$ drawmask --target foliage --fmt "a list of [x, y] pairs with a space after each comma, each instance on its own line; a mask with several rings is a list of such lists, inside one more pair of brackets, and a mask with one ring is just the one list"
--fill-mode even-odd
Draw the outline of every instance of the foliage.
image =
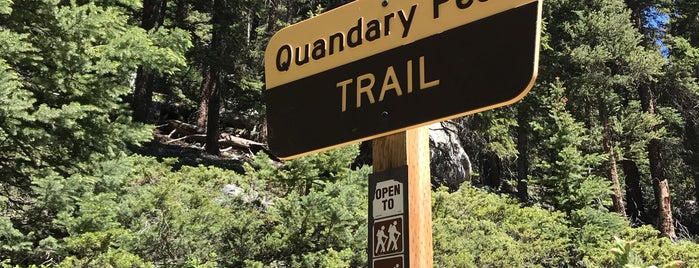
[[[23, 250], [51, 252], [57, 266], [151, 267], [156, 266], [195, 267], [358, 267], [366, 265], [367, 168], [354, 171], [345, 168], [334, 181], [327, 180], [315, 185], [307, 195], [294, 191], [282, 196], [258, 188], [256, 174], [273, 172], [274, 167], [251, 169], [244, 175], [212, 167], [183, 167], [179, 170], [173, 170], [176, 159], [167, 159], [161, 163], [152, 158], [133, 156], [103, 162], [93, 175], [73, 176], [60, 180], [62, 184], [39, 184], [36, 191], [44, 193], [43, 198], [61, 207], [53, 223], [69, 232], [68, 237], [44, 239], [39, 247], [30, 245]], [[696, 258], [697, 244], [684, 242], [674, 247], [664, 238], [659, 240], [653, 228], [630, 229], [619, 216], [591, 209], [574, 212], [572, 217], [535, 207], [521, 207], [516, 200], [463, 186], [459, 191], [452, 193], [443, 188], [433, 193], [433, 206], [435, 265], [442, 267], [478, 267], [490, 265], [512, 267], [560, 267], [583, 260], [589, 265], [604, 264], [614, 260], [613, 256], [606, 253], [612, 236], [619, 235], [640, 241], [636, 253], [649, 263], [666, 262], [667, 258], [684, 260], [692, 264]], [[257, 161], [259, 167], [270, 160], [260, 155]]]
[[[221, 120], [230, 131], [264, 141], [263, 50], [271, 35], [282, 27], [319, 14], [345, 2], [325, 0], [279, 1], [164, 1], [161, 27], [146, 30], [138, 26], [152, 2], [133, 0], [84, 1], [32, 0], [0, 0], [0, 258], [2, 267], [366, 267], [368, 167], [350, 169], [359, 147], [349, 146], [279, 164], [260, 152], [241, 174], [215, 167], [181, 167], [175, 158], [157, 160], [132, 154], [132, 150], [151, 138], [150, 127], [132, 121], [128, 104], [139, 68], [160, 76], [150, 89], [156, 93], [155, 100], [186, 111], [167, 113], [163, 107], [159, 118], [191, 120], [211, 66], [222, 81]], [[491, 180], [509, 181], [517, 174], [533, 197], [524, 204], [505, 196], [464, 186], [453, 194], [441, 188], [433, 193], [433, 232], [435, 267], [646, 267], [659, 264], [676, 265], [680, 260], [690, 267], [699, 265], [699, 246], [690, 240], [670, 241], [648, 225], [653, 219], [632, 223], [608, 211], [610, 190], [607, 174], [614, 164], [611, 152], [637, 165], [644, 200], [654, 200], [648, 153], [650, 140], [661, 140], [677, 223], [689, 226], [684, 235], [689, 238], [699, 231], [699, 164], [699, 26], [697, 1], [546, 0], [539, 81], [518, 108], [506, 107], [461, 119], [461, 138], [472, 158], [482, 162], [476, 169]], [[654, 113], [647, 112], [640, 91], [649, 87], [657, 100]], [[658, 208], [655, 204], [639, 204], [648, 213]], [[502, 185], [488, 191], [515, 191]], [[515, 110], [526, 111], [526, 116], [515, 118]], [[514, 161], [516, 157], [526, 158], [531, 164]], [[623, 185], [626, 174], [624, 169], [618, 173]], [[528, 141], [522, 150], [518, 141]]]
[[475, 115], [469, 118], [470, 122], [466, 121], [466, 128], [471, 129], [477, 129], [480, 131], [469, 133], [463, 136], [469, 146], [477, 146], [483, 148], [474, 148], [474, 153], [483, 154], [492, 153], [503, 158], [513, 158], [516, 154], [515, 141], [510, 134], [517, 124], [515, 119], [509, 115], [513, 112], [508, 108], [505, 108], [483, 112]]
[[645, 225], [638, 228], [627, 228], [612, 239], [601, 245], [605, 250], [600, 249], [599, 254], [592, 256], [586, 260], [588, 265], [592, 267], [608, 267], [612, 266], [635, 267], [651, 267], [658, 264], [664, 264], [658, 267], [693, 267], [699, 262], [699, 248], [696, 243], [692, 243], [688, 241], [681, 241], [678, 243], [674, 243], [667, 238], [659, 237], [659, 232], [649, 225]]
[[[150, 131], [143, 126], [132, 122], [121, 98], [130, 92], [129, 79], [139, 64], [166, 74], [182, 67], [184, 63], [183, 51], [189, 48], [188, 35], [176, 32], [149, 35], [141, 28], [131, 25], [125, 12], [141, 3], [124, 1], [115, 6], [99, 2], [78, 3], [74, 1], [63, 2], [47, 0], [3, 2], [0, 18], [0, 46], [3, 52], [0, 58], [0, 171], [2, 175], [3, 222], [12, 221], [12, 229], [7, 232], [14, 242], [0, 250], [0, 255], [9, 257], [16, 263], [49, 261], [56, 253], [50, 250], [54, 241], [68, 235], [67, 230], [50, 222], [61, 210], [72, 209], [79, 196], [71, 191], [81, 191], [84, 175], [91, 172], [93, 163], [120, 156], [128, 151], [127, 147], [149, 140]], [[25, 251], [28, 242], [36, 247], [32, 252]], [[109, 198], [104, 195], [93, 198]]]
[[[617, 265], [620, 266], [632, 268], [640, 268], [641, 266], [636, 264], [638, 260], [633, 251], [632, 248], [636, 243], [636, 241], [625, 241], [615, 236], [615, 247], [613, 247], [611, 251], [616, 255], [617, 259]], [[683, 266], [684, 262], [680, 261], [674, 261], [669, 263], [662, 266], [663, 268], [679, 267]]]
[[621, 233], [624, 229], [628, 227], [628, 223], [621, 217], [617, 214], [607, 212], [592, 208], [585, 208], [574, 211], [570, 217], [570, 227], [573, 231], [572, 239], [576, 245], [572, 253], [577, 260], [583, 260], [588, 256], [597, 256], [602, 254], [608, 247], [601, 247], [612, 237]]
[[[367, 227], [366, 193], [367, 189], [366, 177], [354, 175], [337, 183], [329, 183], [320, 191], [312, 192], [305, 196], [300, 196], [294, 193], [276, 203], [270, 212], [270, 219], [281, 224], [275, 227], [270, 240], [266, 241], [267, 246], [279, 250], [279, 256], [285, 256], [283, 260], [291, 262], [296, 267], [327, 267], [324, 263], [332, 263], [338, 267], [355, 266], [366, 262]], [[366, 169], [361, 175], [368, 175]]]
[[[271, 168], [256, 170], [252, 169], [245, 175], [210, 167], [185, 167], [176, 171], [171, 168], [176, 160], [170, 159], [161, 164], [152, 158], [138, 157], [123, 157], [101, 163], [94, 174], [47, 178], [36, 182], [37, 201], [57, 211], [57, 216], [47, 223], [47, 228], [62, 229], [68, 234], [64, 237], [48, 237], [38, 246], [18, 244], [17, 254], [32, 252], [46, 254], [61, 267], [87, 266], [124, 267], [150, 267], [154, 266], [203, 267], [240, 266], [246, 263], [259, 262], [269, 265], [285, 263], [294, 267], [313, 267], [342, 264], [355, 266], [366, 262], [366, 213], [367, 169], [352, 171], [346, 168], [334, 169], [335, 165], [328, 164], [328, 155], [353, 159], [354, 148], [335, 151], [314, 159], [321, 173], [332, 172], [335, 180], [323, 179], [306, 196], [293, 192], [283, 197], [258, 190], [249, 178], [257, 173], [271, 172]], [[300, 162], [290, 172], [300, 169], [305, 170], [309, 162]], [[3, 232], [17, 237], [22, 238], [21, 233]], [[271, 161], [267, 158], [258, 157], [259, 161]]]
[[[513, 199], [485, 192], [469, 187], [463, 187], [456, 192], [450, 193], [443, 187], [433, 193], [433, 221], [434, 265], [440, 267], [481, 267], [485, 266], [508, 267], [621, 267], [627, 264], [632, 264], [646, 267], [653, 264], [664, 263], [673, 268], [679, 259], [690, 267], [697, 263], [699, 251], [696, 243], [685, 241], [674, 244], [668, 239], [659, 237], [659, 232], [647, 224], [638, 228], [631, 228], [625, 220], [616, 214], [588, 208], [575, 211], [569, 216], [559, 212], [552, 212], [536, 207], [522, 207]], [[619, 245], [612, 238], [616, 236], [636, 241], [631, 251], [608, 250]], [[627, 263], [620, 259], [624, 254], [628, 254]]]
[[592, 171], [600, 167], [605, 157], [597, 153], [586, 153], [585, 148], [590, 148], [590, 142], [583, 124], [577, 121], [567, 110], [568, 99], [564, 94], [563, 86], [560, 81], [555, 84], [549, 85], [550, 89], [547, 95], [543, 100], [549, 110], [547, 119], [532, 123], [532, 128], [535, 133], [543, 138], [545, 142], [540, 147], [539, 163], [535, 163], [535, 177], [533, 181], [540, 189], [539, 199], [542, 203], [550, 205], [559, 210], [570, 212], [590, 206], [601, 206], [600, 201], [605, 199], [611, 192], [608, 184], [599, 176]]
[[450, 194], [444, 187], [433, 193], [433, 235], [435, 266], [442, 267], [479, 267], [491, 265], [499, 267], [550, 267], [563, 266], [570, 261], [568, 253], [571, 242], [563, 213], [552, 213], [539, 208], [521, 208], [514, 200], [482, 192], [469, 187], [463, 187], [458, 191]]

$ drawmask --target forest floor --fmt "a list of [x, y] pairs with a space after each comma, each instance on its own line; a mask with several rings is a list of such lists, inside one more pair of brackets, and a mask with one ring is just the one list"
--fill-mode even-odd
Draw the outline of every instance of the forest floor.
[[[175, 170], [185, 166], [214, 166], [225, 169], [232, 170], [239, 173], [244, 173], [243, 165], [246, 163], [252, 164], [254, 155], [260, 151], [269, 152], [264, 144], [234, 136], [233, 133], [221, 132], [219, 141], [222, 148], [218, 156], [207, 153], [204, 149], [205, 141], [205, 133], [199, 128], [193, 125], [173, 120], [155, 127], [153, 131], [153, 140], [141, 145], [136, 151], [138, 154], [155, 157], [160, 160], [168, 158], [177, 158], [178, 162], [174, 166]], [[270, 158], [275, 159], [272, 155]]]

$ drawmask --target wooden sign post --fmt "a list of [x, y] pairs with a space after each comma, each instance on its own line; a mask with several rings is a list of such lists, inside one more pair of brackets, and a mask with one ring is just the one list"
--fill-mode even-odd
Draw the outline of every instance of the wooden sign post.
[[338, 8], [282, 29], [271, 38], [265, 53], [266, 100], [268, 145], [279, 158], [286, 160], [362, 141], [373, 140], [373, 172], [370, 176], [368, 243], [369, 266], [379, 268], [432, 267], [431, 193], [428, 125], [438, 122], [511, 104], [522, 98], [533, 86], [537, 76], [542, 0], [467, 0], [418, 0], [396, 1], [357, 0]]
[[[400, 195], [407, 197], [407, 204], [402, 212], [407, 214], [403, 221], [402, 233], [407, 239], [399, 239], [402, 243], [402, 254], [394, 255], [405, 260], [401, 263], [395, 262], [384, 262], [379, 258], [372, 258], [382, 250], [377, 243], [377, 232], [382, 232], [381, 236], [390, 236], [391, 232], [383, 233], [387, 228], [382, 229], [372, 227], [377, 223], [370, 213], [369, 229], [370, 247], [370, 267], [380, 268], [387, 267], [393, 268], [416, 267], [432, 267], [433, 254], [432, 249], [431, 191], [430, 174], [429, 137], [428, 127], [424, 126], [373, 140], [373, 170], [375, 174], [389, 172], [393, 170], [407, 167], [407, 180]], [[369, 188], [375, 191], [370, 193], [370, 207], [372, 207], [372, 200], [377, 198], [377, 181], [371, 179]], [[389, 249], [392, 245], [388, 243], [383, 245]], [[394, 190], [385, 191], [395, 195]], [[389, 242], [388, 237], [383, 240]], [[390, 260], [389, 257], [382, 260]]]

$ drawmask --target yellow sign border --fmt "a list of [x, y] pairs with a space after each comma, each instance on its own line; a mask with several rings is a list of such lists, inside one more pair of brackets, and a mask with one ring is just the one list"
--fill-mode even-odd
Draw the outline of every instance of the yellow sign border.
[[[388, 5], [384, 7], [379, 0], [359, 0], [287, 27], [279, 31], [270, 39], [265, 52], [266, 87], [269, 91], [275, 87], [374, 55], [487, 17], [537, 1], [533, 0], [469, 0], [447, 0], [438, 5], [432, 0], [415, 0], [411, 1], [399, 0], [388, 1]], [[368, 29], [367, 24], [371, 21], [380, 25], [379, 38], [371, 41], [365, 40], [359, 45], [352, 47], [346, 44], [341, 52], [337, 47], [332, 55], [327, 48], [323, 57], [316, 60], [310, 55], [303, 53], [308, 45], [308, 53], [313, 54], [314, 42], [321, 39], [325, 40], [326, 46], [330, 44], [330, 37], [339, 33], [343, 34], [345, 43], [347, 43], [348, 33], [361, 20], [362, 30]], [[299, 60], [308, 59], [307, 63], [299, 65], [294, 62], [297, 47], [299, 51]], [[279, 71], [279, 62], [288, 62], [288, 70]], [[436, 19], [435, 6], [439, 16]], [[387, 33], [385, 25], [389, 25]], [[291, 49], [285, 51], [282, 47]]]

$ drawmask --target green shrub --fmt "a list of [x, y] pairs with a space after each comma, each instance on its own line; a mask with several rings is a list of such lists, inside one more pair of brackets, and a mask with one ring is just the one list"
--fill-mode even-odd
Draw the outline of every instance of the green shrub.
[[571, 245], [563, 213], [549, 212], [540, 208], [520, 208], [516, 201], [510, 198], [487, 193], [467, 187], [463, 187], [453, 194], [442, 188], [433, 193], [433, 235], [435, 267], [551, 267], [564, 266], [569, 260], [568, 252]]
[[600, 245], [599, 250], [594, 251], [595, 253], [586, 257], [584, 263], [589, 267], [650, 267], [654, 265], [661, 265], [658, 267], [681, 267], [679, 266], [673, 266], [681, 262], [687, 267], [694, 267], [699, 265], [699, 244], [688, 241], [681, 241], [674, 243], [667, 238], [658, 236], [661, 233], [649, 225], [645, 225], [637, 228], [628, 227], [620, 232], [620, 236], [613, 239], [609, 239]]

